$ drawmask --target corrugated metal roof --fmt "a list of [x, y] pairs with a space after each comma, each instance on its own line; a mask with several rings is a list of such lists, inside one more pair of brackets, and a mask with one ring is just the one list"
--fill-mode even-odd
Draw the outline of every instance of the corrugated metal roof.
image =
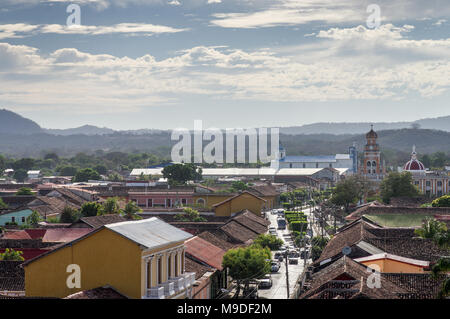
[[[202, 169], [202, 176], [263, 176], [286, 175], [301, 175], [305, 176], [314, 174], [324, 169], [325, 168], [282, 168], [278, 170], [271, 168], [206, 168]], [[138, 176], [142, 173], [145, 175], [161, 175], [162, 168], [153, 168], [151, 169], [133, 169], [130, 175], [133, 176]], [[342, 174], [348, 170], [348, 168], [334, 168]]]
[[149, 249], [156, 248], [173, 243], [184, 241], [192, 237], [192, 235], [171, 225], [166, 223], [160, 219], [155, 217], [137, 221], [129, 221], [105, 225], [105, 227], [123, 236], [132, 241]]
[[328, 156], [285, 156], [285, 158], [280, 160], [280, 162], [298, 162], [302, 163], [302, 162], [306, 163], [317, 162], [335, 162], [336, 160], [336, 156], [332, 155]]

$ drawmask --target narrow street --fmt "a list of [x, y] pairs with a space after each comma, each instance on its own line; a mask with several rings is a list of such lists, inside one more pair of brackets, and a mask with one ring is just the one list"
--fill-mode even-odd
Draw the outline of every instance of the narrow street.
[[[260, 298], [275, 299], [288, 299], [287, 293], [286, 276], [286, 259], [281, 264], [279, 271], [271, 274], [273, 284], [270, 289], [259, 289], [258, 294]], [[298, 264], [288, 264], [289, 288], [289, 293], [292, 294], [295, 286], [301, 275], [304, 269], [304, 261], [302, 258], [298, 258]], [[283, 240], [285, 246], [295, 246], [290, 236], [288, 229], [282, 230], [278, 230], [277, 219], [277, 214], [272, 215], [270, 211], [267, 211], [267, 216], [272, 225], [268, 226], [277, 228], [277, 236]], [[303, 211], [307, 216], [309, 223], [310, 221], [310, 209], [304, 209]], [[311, 259], [307, 259], [307, 265], [311, 263]], [[274, 256], [274, 252], [272, 252], [272, 257]], [[314, 229], [314, 237], [316, 233]]]

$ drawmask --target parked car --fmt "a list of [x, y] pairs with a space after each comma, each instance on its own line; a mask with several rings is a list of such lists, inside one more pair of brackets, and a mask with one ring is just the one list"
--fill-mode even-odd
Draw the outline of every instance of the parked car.
[[300, 253], [296, 250], [289, 250], [288, 255], [289, 258], [296, 258], [300, 257]]
[[289, 259], [289, 264], [298, 264], [298, 258], [289, 258], [288, 261]]
[[274, 226], [270, 226], [272, 227], [269, 227], [269, 232], [275, 232], [276, 234], [276, 228]]
[[278, 261], [272, 261], [271, 264], [271, 272], [274, 273], [274, 272], [278, 272], [280, 268], [280, 262]]
[[271, 288], [273, 283], [270, 274], [269, 275], [265, 275], [265, 277], [259, 280], [258, 288], [261, 289], [267, 289]]

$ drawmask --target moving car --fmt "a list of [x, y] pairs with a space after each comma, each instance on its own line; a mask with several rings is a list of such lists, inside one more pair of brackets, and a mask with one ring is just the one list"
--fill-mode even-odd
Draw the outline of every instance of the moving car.
[[261, 289], [267, 289], [271, 288], [273, 283], [270, 274], [269, 275], [265, 275], [264, 278], [263, 278], [259, 280], [258, 288]]
[[289, 262], [289, 264], [298, 264], [298, 258], [288, 258]]
[[278, 272], [280, 268], [280, 262], [278, 261], [272, 261], [271, 264], [271, 272]]

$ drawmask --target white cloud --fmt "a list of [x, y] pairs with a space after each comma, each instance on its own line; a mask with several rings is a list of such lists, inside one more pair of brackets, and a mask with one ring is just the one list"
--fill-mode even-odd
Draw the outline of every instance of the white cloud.
[[[265, 1], [248, 2], [254, 5], [248, 10], [213, 14], [212, 25], [227, 28], [255, 28], [300, 25], [312, 22], [323, 22], [329, 24], [334, 24], [338, 23], [347, 24], [364, 24], [370, 14], [366, 12], [368, 5], [374, 3], [373, 0], [304, 0], [300, 1], [296, 0], [274, 0], [269, 4]], [[421, 18], [441, 17], [450, 15], [450, 6], [448, 6], [448, 0], [435, 0], [432, 5], [428, 2], [419, 0], [379, 0], [375, 2], [380, 8], [382, 21], [387, 22], [410, 20]]]
[[189, 29], [183, 29], [160, 25], [137, 23], [122, 23], [109, 26], [75, 25], [69, 26], [56, 24], [40, 25], [31, 25], [20, 23], [16, 24], [12, 24], [0, 25], [0, 39], [25, 37], [39, 33], [46, 34], [76, 34], [93, 35], [116, 34], [150, 36], [155, 34], [174, 33], [187, 31]]
[[16, 46], [4, 43], [0, 45], [0, 101], [13, 104], [34, 105], [39, 101], [40, 105], [52, 107], [81, 105], [75, 112], [101, 113], [110, 110], [126, 112], [140, 109], [145, 106], [172, 104], [183, 100], [186, 96], [195, 95], [217, 98], [272, 101], [327, 101], [377, 99], [397, 100], [412, 95], [427, 98], [448, 92], [450, 87], [450, 39], [434, 40], [427, 39], [413, 40], [407, 37], [414, 29], [407, 25], [399, 27], [388, 24], [372, 31], [361, 25], [353, 28], [331, 28], [316, 33], [316, 41], [293, 48], [255, 50], [251, 51], [220, 46], [212, 47], [200, 46], [180, 51], [168, 58], [158, 59], [149, 54], [136, 58], [82, 52], [74, 48], [64, 48], [44, 55], [34, 48], [26, 46]]

